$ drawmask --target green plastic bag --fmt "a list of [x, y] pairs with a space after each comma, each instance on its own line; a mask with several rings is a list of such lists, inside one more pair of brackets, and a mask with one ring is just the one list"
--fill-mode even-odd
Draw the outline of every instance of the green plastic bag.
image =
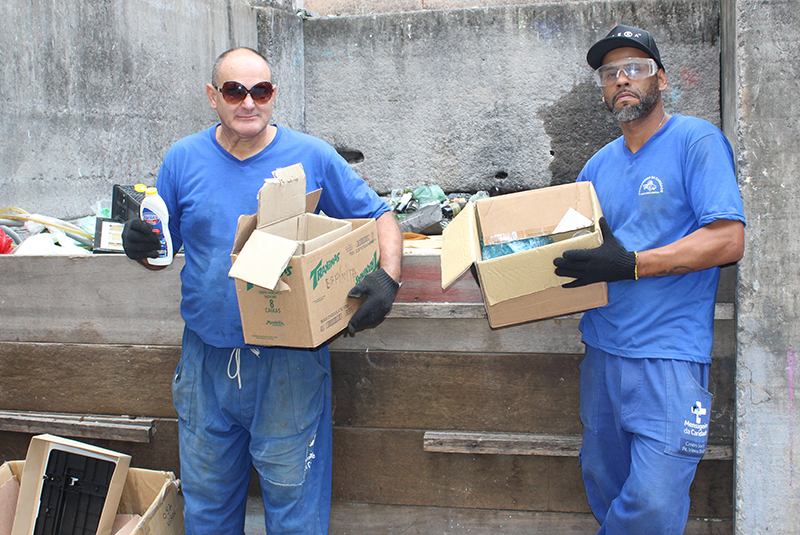
[[431, 186], [420, 186], [413, 191], [413, 198], [418, 201], [420, 206], [435, 203], [440, 203], [446, 200], [446, 196], [441, 188], [437, 185]]

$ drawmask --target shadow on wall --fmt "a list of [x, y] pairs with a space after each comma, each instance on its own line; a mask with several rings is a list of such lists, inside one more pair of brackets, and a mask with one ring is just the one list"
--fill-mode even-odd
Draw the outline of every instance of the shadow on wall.
[[577, 85], [552, 105], [542, 108], [539, 112], [539, 116], [543, 123], [545, 131], [551, 140], [551, 153], [553, 159], [549, 166], [552, 175], [550, 186], [574, 182], [586, 161], [606, 144], [620, 136], [621, 132], [619, 125], [602, 102], [599, 88], [590, 81]]

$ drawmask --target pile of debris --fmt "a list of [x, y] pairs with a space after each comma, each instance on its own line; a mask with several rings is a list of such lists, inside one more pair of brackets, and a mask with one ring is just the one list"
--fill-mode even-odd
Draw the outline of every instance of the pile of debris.
[[416, 188], [405, 188], [392, 190], [390, 198], [386, 200], [395, 214], [402, 232], [427, 235], [439, 235], [447, 225], [461, 210], [467, 203], [491, 196], [488, 191], [479, 191], [475, 193], [455, 193], [445, 194], [439, 185], [424, 185]]

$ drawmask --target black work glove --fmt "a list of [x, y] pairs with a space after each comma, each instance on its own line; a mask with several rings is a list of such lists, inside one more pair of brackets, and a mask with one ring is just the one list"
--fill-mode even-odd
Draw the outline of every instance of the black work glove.
[[124, 226], [122, 234], [123, 249], [126, 255], [133, 260], [139, 260], [147, 258], [158, 258], [159, 252], [161, 246], [159, 238], [157, 234], [153, 232], [153, 227], [139, 218], [135, 218], [127, 221]]
[[366, 298], [349, 321], [348, 330], [351, 335], [359, 329], [377, 324], [389, 313], [400, 284], [385, 272], [383, 268], [379, 269], [367, 275], [354, 287], [350, 291], [347, 297], [358, 298], [366, 294]]
[[637, 279], [636, 266], [637, 253], [626, 250], [612, 233], [604, 217], [600, 217], [599, 223], [604, 242], [601, 246], [592, 249], [570, 250], [564, 252], [562, 257], [556, 258], [553, 262], [556, 267], [555, 274], [559, 276], [575, 278], [577, 280], [561, 285], [565, 288], [575, 288], [602, 281], [611, 282], [628, 279]]

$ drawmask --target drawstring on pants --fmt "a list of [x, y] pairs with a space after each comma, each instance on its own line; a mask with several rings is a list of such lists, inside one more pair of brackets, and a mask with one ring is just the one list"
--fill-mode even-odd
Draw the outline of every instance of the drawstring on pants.
[[[240, 371], [240, 352], [241, 348], [234, 348], [231, 353], [228, 365], [227, 373], [229, 378], [238, 380], [238, 386], [240, 390], [242, 386]], [[256, 357], [260, 357], [260, 350], [255, 348], [250, 348], [250, 349]], [[235, 373], [231, 374], [231, 364], [235, 362]]]

